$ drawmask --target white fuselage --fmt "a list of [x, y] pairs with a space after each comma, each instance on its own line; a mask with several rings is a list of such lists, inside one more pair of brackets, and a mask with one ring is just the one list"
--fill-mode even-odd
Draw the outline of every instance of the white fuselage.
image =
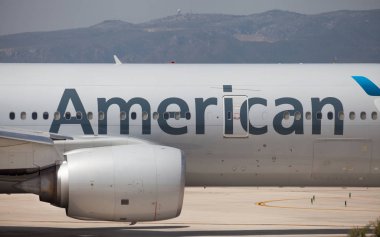
[[110, 136], [127, 136], [181, 149], [186, 157], [186, 185], [226, 185], [285, 186], [380, 186], [380, 97], [368, 95], [352, 76], [364, 76], [380, 87], [380, 66], [375, 64], [307, 65], [114, 65], [13, 64], [0, 64], [0, 127], [50, 132], [74, 137], [99, 135]]

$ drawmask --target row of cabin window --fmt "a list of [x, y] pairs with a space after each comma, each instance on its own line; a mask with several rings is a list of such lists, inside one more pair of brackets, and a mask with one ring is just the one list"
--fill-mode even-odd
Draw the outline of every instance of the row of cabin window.
[[[296, 120], [300, 120], [302, 117], [301, 113], [298, 111], [297, 110], [294, 114], [294, 119]], [[284, 118], [284, 120], [289, 120], [291, 116], [289, 111], [285, 111], [283, 114]], [[306, 120], [311, 120], [312, 118], [312, 113], [310, 112], [306, 112], [305, 115]], [[361, 120], [366, 120], [367, 118], [367, 113], [365, 112], [361, 112], [360, 115]], [[332, 112], [328, 112], [327, 114], [327, 118], [330, 120], [334, 119], [334, 113]], [[356, 116], [355, 112], [350, 112], [349, 114], [349, 118], [350, 120], [354, 120], [356, 117]], [[371, 115], [372, 120], [377, 120], [378, 116], [377, 112], [372, 112]], [[338, 115], [338, 119], [340, 120], [344, 120], [344, 112], [339, 112]], [[317, 112], [316, 115], [316, 119], [321, 120], [323, 116], [322, 117], [322, 112]], [[227, 112], [227, 118], [228, 120], [232, 120], [232, 116], [231, 112]]]
[[[163, 112], [163, 117], [166, 121], [170, 118], [174, 118], [178, 121], [181, 117], [181, 116], [180, 112], [171, 113], [167, 112], [165, 112], [164, 114]], [[121, 112], [120, 115], [120, 119], [122, 120], [126, 120], [127, 118], [127, 113], [125, 112]], [[149, 116], [147, 112], [143, 111], [142, 114], [142, 120], [146, 120], [150, 117]], [[54, 120], [60, 120], [61, 116], [60, 112], [55, 112], [54, 115]], [[20, 119], [22, 120], [26, 120], [27, 116], [26, 112], [21, 112], [20, 115]], [[81, 112], [77, 112], [75, 115], [76, 119], [80, 120], [84, 117], [83, 116]], [[10, 112], [9, 116], [10, 120], [15, 120], [16, 116], [15, 112]], [[42, 116], [44, 120], [48, 120], [49, 118], [49, 113], [45, 111], [42, 115]], [[70, 112], [67, 112], [63, 115], [65, 119], [69, 120], [72, 116]], [[99, 120], [104, 120], [105, 118], [105, 113], [103, 112], [99, 112], [98, 117], [99, 115]], [[93, 115], [92, 111], [87, 113], [87, 117], [88, 121], [93, 119]], [[131, 115], [131, 119], [133, 120], [137, 119], [137, 113], [132, 111]], [[38, 117], [38, 116], [37, 112], [33, 112], [32, 115], [32, 119], [37, 121]], [[189, 120], [191, 119], [191, 115], [190, 111], [185, 113], [185, 117], [188, 121]], [[154, 111], [153, 115], [153, 119], [156, 120], [159, 118], [159, 113]]]
[[[175, 112], [173, 117], [168, 111], [163, 114], [164, 119], [167, 120], [170, 118], [174, 118], [178, 121], [181, 117], [180, 112]], [[300, 120], [302, 116], [300, 112], [296, 111], [294, 114], [294, 120]], [[120, 112], [120, 120], [126, 120], [127, 116], [126, 112]], [[356, 116], [355, 112], [349, 112], [349, 120], [355, 120]], [[367, 112], [361, 112], [360, 115], [361, 120], [367, 120]], [[334, 117], [334, 112], [328, 112], [326, 117], [331, 121]], [[58, 112], [54, 112], [54, 120], [58, 120], [61, 118], [61, 114]], [[287, 110], [284, 113], [284, 120], [290, 120], [290, 114]], [[16, 114], [14, 112], [10, 112], [9, 116], [10, 120], [14, 120], [16, 118]], [[49, 120], [49, 113], [45, 111], [42, 115], [44, 120]], [[99, 112], [99, 120], [105, 120], [105, 112]], [[311, 112], [306, 112], [305, 115], [306, 120], [311, 120], [312, 116]], [[372, 120], [377, 120], [378, 116], [377, 112], [372, 112], [371, 115]], [[147, 112], [143, 111], [142, 114], [142, 119], [147, 120], [149, 116]], [[338, 120], [344, 120], [344, 113], [339, 111], [338, 116]], [[25, 120], [27, 116], [26, 112], [21, 112], [20, 115], [21, 120]], [[64, 115], [65, 119], [69, 120], [72, 116], [70, 112], [66, 112]], [[37, 120], [38, 116], [37, 112], [32, 112], [32, 120]], [[82, 112], [77, 112], [75, 116], [78, 120], [82, 119]], [[131, 119], [134, 120], [138, 117], [136, 112], [131, 112]], [[160, 117], [158, 112], [153, 112], [153, 119], [156, 120]], [[93, 113], [88, 111], [87, 116], [89, 120], [93, 120]], [[322, 120], [322, 113], [317, 111], [316, 116], [318, 120]], [[190, 112], [185, 112], [185, 118], [190, 121], [191, 117]], [[231, 113], [227, 113], [227, 119], [232, 120]]]
[[[294, 119], [296, 120], [300, 120], [301, 118], [301, 113], [297, 111], [296, 111], [294, 115]], [[338, 113], [338, 119], [340, 120], [344, 120], [345, 116], [344, 111], [343, 113], [342, 111]], [[361, 112], [360, 115], [360, 119], [362, 120], [366, 120], [367, 118], [367, 113], [365, 112]], [[327, 113], [327, 119], [330, 120], [334, 119], [334, 113], [330, 111], [330, 112]], [[351, 120], [355, 120], [356, 116], [356, 113], [354, 112], [350, 112], [349, 115], [349, 119]], [[311, 120], [312, 118], [312, 113], [310, 112], [306, 112], [305, 115], [306, 120]], [[371, 115], [372, 120], [377, 120], [378, 116], [377, 112], [372, 112]], [[286, 120], [290, 119], [290, 114], [287, 110], [285, 113], [284, 111], [284, 119]], [[321, 112], [317, 112], [316, 115], [316, 119], [321, 120], [323, 116]]]

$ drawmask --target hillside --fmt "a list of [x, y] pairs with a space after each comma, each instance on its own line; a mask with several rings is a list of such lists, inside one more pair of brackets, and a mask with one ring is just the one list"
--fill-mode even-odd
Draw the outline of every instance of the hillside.
[[179, 63], [328, 63], [335, 62], [339, 63], [350, 62], [357, 63], [380, 62], [380, 10], [362, 11], [340, 11], [314, 15], [307, 15], [283, 11], [274, 10], [258, 14], [242, 16], [210, 14], [184, 14], [176, 16], [171, 16], [139, 24], [133, 24], [117, 20], [106, 21], [87, 28], [46, 32], [24, 33], [4, 36], [0, 36], [0, 62], [88, 63], [108, 63], [113, 62], [112, 54], [117, 54], [123, 62], [134, 63], [165, 63], [171, 61], [175, 61]]

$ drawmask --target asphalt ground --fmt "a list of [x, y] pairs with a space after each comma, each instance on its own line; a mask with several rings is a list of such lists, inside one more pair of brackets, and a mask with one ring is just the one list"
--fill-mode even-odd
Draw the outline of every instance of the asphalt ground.
[[29, 194], [5, 195], [0, 195], [0, 236], [42, 236], [52, 236], [56, 237], [71, 236], [87, 237], [96, 236], [171, 236], [175, 237], [198, 236], [346, 236], [350, 229], [357, 226], [363, 226], [380, 217], [380, 188], [267, 188], [245, 187], [193, 187], [186, 188], [184, 204], [181, 215], [177, 218], [164, 221], [140, 223], [131, 226], [126, 223], [95, 221], [81, 221], [66, 217], [65, 210], [39, 201], [38, 196]]

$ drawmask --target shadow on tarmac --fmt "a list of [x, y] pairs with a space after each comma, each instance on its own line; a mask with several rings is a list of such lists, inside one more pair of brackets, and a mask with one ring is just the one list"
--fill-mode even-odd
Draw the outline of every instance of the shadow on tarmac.
[[97, 228], [61, 228], [39, 227], [13, 227], [0, 227], [0, 236], [9, 236], [13, 237], [22, 236], [35, 237], [33, 236], [43, 237], [47, 236], [62, 237], [70, 236], [89, 237], [95, 236], [98, 237], [107, 236], [119, 237], [132, 236], [136, 237], [143, 236], [160, 236], [175, 237], [198, 236], [260, 236], [273, 235], [277, 236], [286, 235], [330, 235], [339, 234], [346, 235], [349, 231], [349, 229], [289, 229], [253, 230], [185, 230], [190, 226], [159, 226], [131, 227], [119, 227]]

